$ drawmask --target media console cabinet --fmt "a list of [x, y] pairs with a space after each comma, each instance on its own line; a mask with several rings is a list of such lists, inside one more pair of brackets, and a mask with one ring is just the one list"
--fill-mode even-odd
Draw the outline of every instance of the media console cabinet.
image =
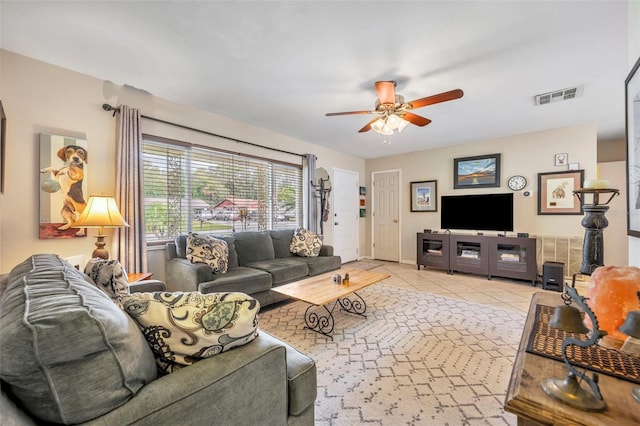
[[534, 286], [537, 278], [536, 249], [536, 238], [526, 238], [440, 233], [417, 233], [417, 267], [422, 266], [445, 270], [450, 274], [456, 271], [488, 276], [489, 281], [493, 276], [518, 279], [531, 281]]

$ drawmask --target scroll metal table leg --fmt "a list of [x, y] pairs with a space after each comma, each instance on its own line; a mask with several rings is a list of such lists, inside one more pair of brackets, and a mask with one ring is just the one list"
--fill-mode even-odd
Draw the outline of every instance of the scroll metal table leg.
[[[353, 292], [348, 296], [338, 300], [343, 311], [363, 316], [365, 319], [366, 317], [365, 313], [367, 308], [366, 303], [362, 297], [355, 292]], [[351, 295], [356, 296], [350, 298]]]
[[[309, 329], [323, 335], [333, 339], [332, 335], [334, 327], [334, 318], [332, 313], [337, 303], [334, 303], [331, 309], [328, 308], [324, 305], [320, 306], [314, 305], [310, 305], [305, 312], [305, 329]], [[327, 312], [325, 313], [321, 310], [323, 309]], [[320, 313], [315, 311], [320, 310]]]

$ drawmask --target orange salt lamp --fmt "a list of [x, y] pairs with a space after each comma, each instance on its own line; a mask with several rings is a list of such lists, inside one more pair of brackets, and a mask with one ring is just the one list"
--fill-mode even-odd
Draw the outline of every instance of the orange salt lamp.
[[[620, 348], [628, 336], [617, 330], [624, 321], [629, 311], [640, 310], [640, 304], [637, 293], [640, 289], [640, 268], [631, 266], [622, 267], [606, 266], [600, 266], [593, 271], [587, 291], [587, 304], [594, 313], [598, 321], [600, 330], [607, 331], [608, 335], [599, 342], [604, 346]], [[591, 330], [593, 325], [587, 316], [584, 323]]]

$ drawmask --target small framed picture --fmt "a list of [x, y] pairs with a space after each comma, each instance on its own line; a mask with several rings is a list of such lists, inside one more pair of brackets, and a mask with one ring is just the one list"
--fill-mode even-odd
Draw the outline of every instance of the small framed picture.
[[573, 195], [573, 191], [581, 188], [584, 177], [584, 170], [542, 173], [538, 173], [538, 215], [579, 215], [583, 214], [581, 200]]
[[501, 154], [497, 154], [485, 155], [462, 158], [454, 158], [454, 189], [463, 189], [495, 187], [500, 187], [500, 166]]
[[566, 153], [558, 153], [556, 154], [555, 155], [555, 166], [567, 166], [568, 164], [568, 154]]
[[575, 162], [573, 163], [569, 163], [568, 168], [570, 170], [578, 170], [579, 168], [579, 163]]
[[435, 180], [427, 181], [411, 182], [411, 212], [437, 212], [437, 181]]

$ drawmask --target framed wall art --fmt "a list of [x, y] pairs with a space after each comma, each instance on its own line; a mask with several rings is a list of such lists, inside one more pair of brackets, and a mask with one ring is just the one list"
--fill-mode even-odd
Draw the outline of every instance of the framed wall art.
[[542, 173], [538, 173], [538, 215], [579, 215], [583, 214], [581, 201], [573, 193], [573, 191], [581, 188], [584, 177], [584, 170]]
[[454, 189], [475, 188], [500, 187], [500, 166], [501, 154], [492, 154], [488, 155], [460, 158], [454, 159]]
[[627, 198], [628, 202], [627, 233], [629, 236], [640, 237], [640, 72], [638, 72], [640, 65], [640, 57], [636, 62], [625, 81], [626, 118], [627, 178]]
[[554, 157], [554, 165], [557, 166], [567, 166], [568, 162], [568, 154], [566, 153], [556, 153]]
[[437, 212], [437, 180], [411, 182], [410, 186], [411, 196], [411, 212]]
[[87, 140], [70, 137], [40, 133], [40, 177], [39, 186], [40, 201], [39, 224], [39, 239], [45, 239], [86, 237], [86, 228], [73, 228], [74, 224], [84, 210], [88, 198], [87, 189], [88, 157]]

